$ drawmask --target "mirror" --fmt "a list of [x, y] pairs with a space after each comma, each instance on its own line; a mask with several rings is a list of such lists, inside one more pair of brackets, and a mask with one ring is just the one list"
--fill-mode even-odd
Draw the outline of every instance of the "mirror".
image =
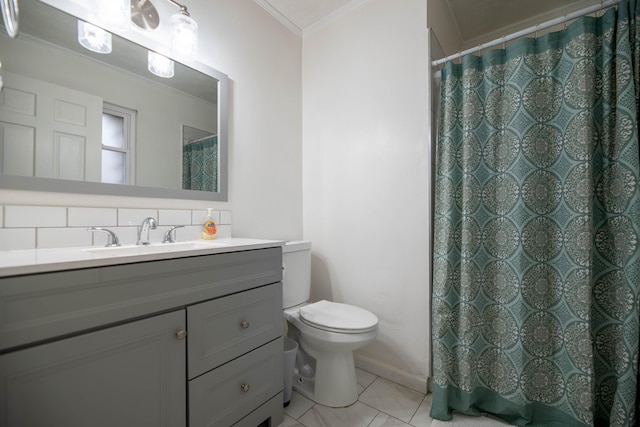
[[[112, 53], [104, 54], [91, 52], [78, 44], [78, 16], [82, 16], [79, 5], [71, 7], [74, 16], [37, 0], [20, 0], [20, 33], [12, 40], [1, 27], [0, 46], [4, 87], [0, 93], [0, 188], [22, 190], [68, 192], [126, 196], [227, 201], [227, 129], [228, 77], [222, 73], [197, 61], [175, 62], [173, 78], [157, 77], [149, 72], [147, 58], [150, 49], [166, 54], [161, 43], [150, 38], [154, 35], [133, 29], [126, 32], [127, 39], [112, 33]], [[207, 145], [207, 154], [194, 160], [196, 146]], [[206, 184], [191, 183], [200, 179], [198, 174], [206, 174]]]

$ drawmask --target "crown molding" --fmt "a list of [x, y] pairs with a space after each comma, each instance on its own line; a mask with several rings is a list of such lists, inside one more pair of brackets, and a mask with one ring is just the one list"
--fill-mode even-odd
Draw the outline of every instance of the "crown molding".
[[253, 0], [257, 3], [271, 15], [275, 18], [291, 31], [295, 34], [302, 37], [304, 31], [296, 25], [290, 20], [271, 5], [268, 1], [264, 0]]
[[359, 7], [370, 0], [352, 0], [343, 6], [337, 9], [333, 12], [321, 19], [312, 24], [303, 30], [303, 36], [307, 36], [318, 30], [344, 15]]
[[353, 0], [312, 24], [305, 28], [300, 28], [283, 14], [269, 3], [268, 0], [253, 0], [271, 15], [275, 18], [296, 35], [303, 37], [308, 35], [316, 31], [342, 16], [362, 5], [362, 4], [367, 2], [370, 0]]

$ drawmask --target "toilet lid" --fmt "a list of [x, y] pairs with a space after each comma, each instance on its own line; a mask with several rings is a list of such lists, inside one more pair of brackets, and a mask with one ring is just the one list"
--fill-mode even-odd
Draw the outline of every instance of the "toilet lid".
[[299, 309], [300, 319], [305, 323], [316, 328], [330, 331], [346, 333], [361, 333], [377, 329], [378, 318], [370, 312], [364, 309], [350, 305], [322, 300], [318, 302], [304, 306]]

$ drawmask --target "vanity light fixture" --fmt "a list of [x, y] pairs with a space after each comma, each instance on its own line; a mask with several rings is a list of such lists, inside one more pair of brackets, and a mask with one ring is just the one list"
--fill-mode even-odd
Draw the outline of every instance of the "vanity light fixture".
[[11, 38], [15, 38], [18, 33], [18, 21], [19, 15], [18, 0], [0, 0], [0, 7], [3, 17], [4, 23], [7, 33]]
[[172, 78], [174, 75], [174, 61], [164, 56], [153, 51], [148, 51], [148, 70], [155, 75], [164, 78]]
[[186, 6], [180, 4], [172, 0], [168, 0], [172, 3], [176, 5], [180, 8], [179, 12], [171, 16], [170, 22], [171, 28], [171, 43], [172, 55], [178, 57], [192, 60], [196, 58], [198, 46], [198, 24], [191, 18]]
[[[187, 7], [173, 0], [166, 0], [179, 8], [179, 12], [172, 15], [169, 22], [171, 42], [171, 54], [176, 58], [192, 60], [196, 58], [198, 45], [198, 25], [194, 19], [190, 17]], [[156, 7], [152, 4], [151, 0], [130, 0], [131, 8], [131, 21], [140, 28], [146, 30], [154, 30], [160, 25], [160, 17]]]
[[112, 53], [112, 34], [94, 25], [78, 19], [78, 40], [81, 45], [87, 49], [94, 52], [104, 54]]
[[97, 17], [99, 17], [100, 23], [104, 23], [106, 28], [116, 31], [125, 31], [129, 29], [131, 18], [131, 5], [130, 0], [98, 0], [97, 9]]

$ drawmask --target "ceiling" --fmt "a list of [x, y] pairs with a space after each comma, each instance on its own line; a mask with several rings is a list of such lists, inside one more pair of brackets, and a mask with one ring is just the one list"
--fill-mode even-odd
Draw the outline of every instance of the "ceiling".
[[600, 0], [428, 0], [428, 4], [434, 1], [440, 1], [453, 29], [457, 36], [462, 48], [464, 49], [511, 34], [519, 30], [531, 27], [568, 14], [601, 2]]
[[358, 6], [368, 0], [254, 0], [290, 29], [296, 33], [301, 35], [306, 32], [329, 21], [342, 14]]
[[[428, 9], [433, 2], [440, 2], [463, 48], [475, 45], [548, 20], [555, 17], [562, 16], [590, 5], [600, 3], [600, 0], [426, 0]], [[301, 35], [362, 4], [368, 0], [254, 0], [294, 32]]]

